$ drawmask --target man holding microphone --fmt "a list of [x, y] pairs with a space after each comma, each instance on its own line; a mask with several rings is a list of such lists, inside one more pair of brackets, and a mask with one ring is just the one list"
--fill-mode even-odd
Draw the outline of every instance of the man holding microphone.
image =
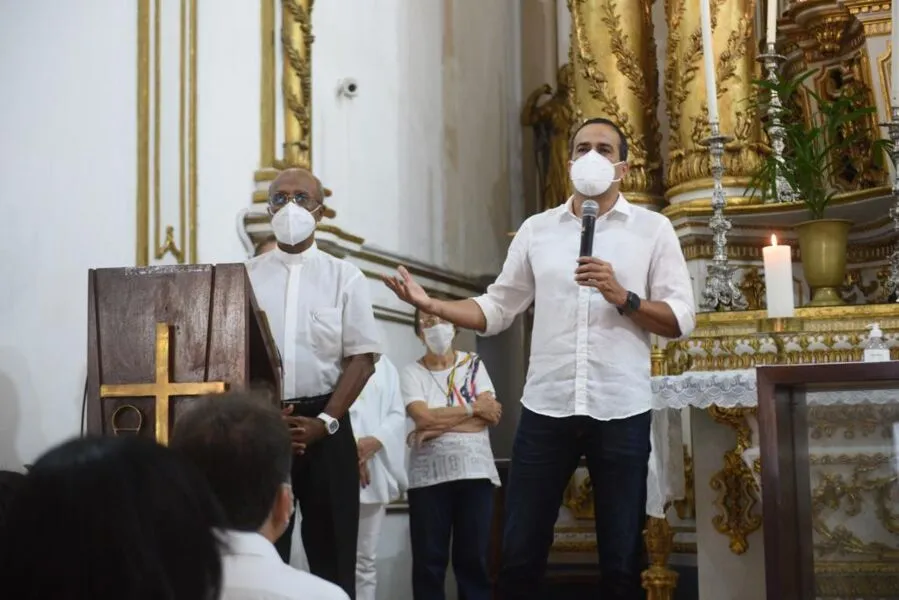
[[659, 214], [631, 204], [619, 193], [620, 182], [627, 172], [627, 141], [618, 126], [605, 118], [585, 120], [572, 137], [570, 173], [575, 193], [565, 204], [526, 219], [511, 243], [501, 274], [482, 297], [457, 301], [432, 300], [401, 266], [398, 276], [384, 280], [400, 299], [458, 326], [492, 336], [506, 329], [519, 314], [535, 303], [530, 361], [508, 482], [502, 559], [498, 585], [499, 597], [506, 600], [532, 599], [543, 579], [562, 496], [581, 456], [585, 456], [594, 490], [597, 540], [604, 600], [628, 600], [642, 597], [640, 582], [651, 422], [650, 333], [667, 338], [687, 337], [696, 323], [692, 283], [671, 221]]

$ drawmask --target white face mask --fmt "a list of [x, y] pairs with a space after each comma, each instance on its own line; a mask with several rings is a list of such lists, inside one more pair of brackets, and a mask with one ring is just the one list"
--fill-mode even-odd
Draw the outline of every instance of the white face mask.
[[571, 164], [570, 175], [573, 186], [578, 192], [587, 197], [594, 197], [605, 193], [613, 183], [621, 180], [615, 178], [615, 166], [622, 163], [612, 163], [594, 150], [590, 150]]
[[455, 329], [453, 325], [443, 323], [424, 329], [423, 332], [424, 340], [426, 345], [431, 352], [438, 355], [444, 355], [448, 353], [452, 346], [452, 342], [455, 336]]
[[316, 227], [316, 222], [312, 213], [291, 202], [275, 213], [271, 220], [273, 232], [278, 242], [290, 246], [296, 245], [311, 237]]

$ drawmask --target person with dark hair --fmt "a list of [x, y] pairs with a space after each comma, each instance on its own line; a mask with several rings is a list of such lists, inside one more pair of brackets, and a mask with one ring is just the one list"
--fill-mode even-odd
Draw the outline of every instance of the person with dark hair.
[[[301, 536], [311, 572], [340, 586], [350, 597], [354, 598], [359, 512], [359, 469], [358, 452], [348, 411], [375, 370], [380, 353], [379, 335], [365, 275], [356, 266], [319, 250], [315, 242], [315, 229], [323, 214], [324, 189], [320, 181], [308, 170], [292, 167], [281, 172], [270, 185], [268, 207], [278, 247], [245, 263], [259, 307], [265, 312], [283, 363], [282, 399], [297, 455], [293, 463], [292, 484], [302, 512]], [[283, 560], [290, 562], [292, 523], [275, 545]]]
[[[507, 485], [501, 567], [496, 588], [502, 600], [534, 599], [542, 582], [563, 492], [583, 455], [586, 459], [594, 494], [602, 595], [603, 600], [626, 600], [642, 597], [640, 575], [643, 564], [642, 532], [645, 522], [651, 416], [650, 355], [651, 335], [676, 338], [689, 335], [695, 325], [695, 306], [691, 279], [674, 228], [665, 216], [629, 203], [620, 192], [620, 182], [627, 174], [627, 140], [618, 125], [606, 119], [589, 119], [571, 136], [570, 176], [575, 192], [564, 204], [526, 219], [512, 241], [501, 274], [481, 297], [456, 301], [433, 300], [402, 266], [397, 276], [383, 278], [400, 299], [442, 320], [492, 336], [510, 326], [516, 316], [534, 304], [531, 354]], [[591, 256], [578, 256], [584, 203], [589, 200], [598, 204]]]
[[261, 394], [232, 394], [193, 400], [176, 422], [170, 446], [201, 472], [206, 478], [223, 509], [226, 523], [223, 592], [222, 600], [279, 599], [346, 600], [347, 596], [339, 587], [313, 575], [293, 569], [282, 561], [273, 544], [286, 530], [295, 506], [290, 482], [292, 459], [290, 435], [279, 413], [268, 405], [268, 398]]
[[25, 479], [25, 475], [19, 472], [11, 471], [0, 471], [0, 540], [3, 540], [3, 528], [9, 508], [15, 496], [24, 484]]
[[0, 544], [0, 588], [20, 600], [218, 600], [220, 592], [222, 571], [220, 541], [214, 530], [224, 524], [221, 510], [204, 478], [170, 450], [142, 437], [84, 437], [61, 444], [36, 460], [10, 507], [5, 533]]
[[416, 425], [410, 437], [409, 474], [409, 523], [412, 548], [412, 584], [414, 600], [436, 600], [444, 598], [446, 568], [451, 556], [459, 597], [468, 600], [490, 600], [491, 584], [487, 567], [487, 558], [494, 489], [500, 485], [487, 427], [498, 423], [502, 410], [494, 395], [494, 388], [484, 364], [476, 354], [455, 351], [453, 344], [457, 329], [450, 323], [417, 309], [414, 324], [416, 334], [425, 346], [425, 353], [419, 360], [406, 366], [401, 373], [401, 386], [407, 413]]

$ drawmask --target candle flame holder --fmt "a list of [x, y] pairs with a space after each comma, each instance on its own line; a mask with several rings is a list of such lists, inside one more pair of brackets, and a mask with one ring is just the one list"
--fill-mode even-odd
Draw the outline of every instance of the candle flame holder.
[[[781, 119], [783, 111], [783, 104], [776, 89], [771, 89], [767, 106], [768, 126], [766, 131], [770, 140], [775, 160], [778, 166], [775, 175], [775, 196], [767, 198], [766, 203], [785, 203], [797, 201], [797, 194], [782, 173], [788, 168], [783, 157], [786, 135]], [[757, 59], [763, 66], [767, 74], [766, 79], [772, 84], [776, 84], [779, 79], [780, 66], [786, 61], [787, 57], [777, 54], [774, 43], [768, 43], [764, 54], [760, 55]]]
[[721, 134], [719, 123], [710, 122], [711, 135], [700, 143], [710, 149], [710, 169], [713, 177], [712, 210], [709, 226], [713, 234], [714, 254], [711, 262], [707, 267], [707, 275], [701, 305], [702, 310], [713, 311], [746, 310], [748, 302], [734, 282], [733, 276], [735, 268], [729, 265], [727, 250], [727, 233], [732, 227], [730, 220], [725, 216], [726, 198], [722, 183], [724, 170], [723, 159], [725, 145], [734, 138]]
[[[889, 213], [893, 223], [894, 231], [899, 232], [899, 106], [892, 106], [891, 111], [891, 121], [880, 125], [887, 128], [891, 142], [890, 153], [894, 168], [894, 177], [892, 187], [892, 192], [894, 200], [894, 204]], [[890, 257], [890, 273], [886, 283], [887, 293], [892, 295], [899, 291], [899, 239], [893, 241], [893, 251]]]

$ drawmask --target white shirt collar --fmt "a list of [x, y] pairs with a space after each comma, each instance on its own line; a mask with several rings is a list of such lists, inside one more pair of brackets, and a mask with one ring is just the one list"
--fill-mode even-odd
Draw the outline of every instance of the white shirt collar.
[[313, 241], [312, 245], [304, 251], [300, 253], [290, 253], [286, 252], [279, 247], [272, 250], [272, 254], [277, 257], [279, 261], [287, 265], [293, 265], [302, 264], [314, 256], [319, 251], [316, 242]]
[[[615, 203], [608, 212], [603, 215], [600, 215], [600, 219], [606, 215], [610, 215], [616, 213], [626, 217], [632, 214], [632, 205], [627, 201], [623, 195], [619, 193], [618, 197]], [[573, 201], [574, 197], [573, 195], [568, 198], [565, 204], [560, 207], [559, 206], [561, 215], [578, 220], [580, 220], [573, 211]]]
[[274, 546], [270, 541], [260, 534], [256, 532], [249, 532], [233, 530], [221, 530], [220, 533], [225, 542], [226, 548], [225, 553], [231, 555], [243, 555], [256, 556], [281, 562], [281, 560]]

